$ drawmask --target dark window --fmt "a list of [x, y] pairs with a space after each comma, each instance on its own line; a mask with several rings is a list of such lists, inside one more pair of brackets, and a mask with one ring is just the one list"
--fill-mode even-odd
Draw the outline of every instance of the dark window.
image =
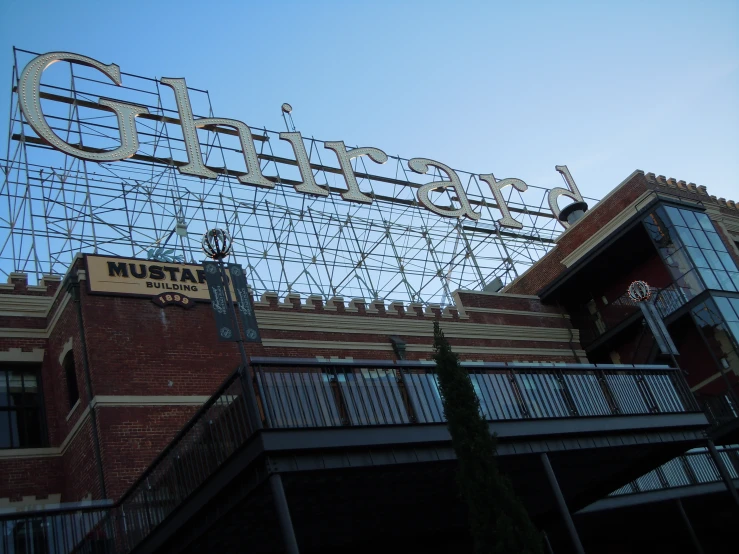
[[71, 351], [64, 357], [63, 366], [65, 373], [69, 404], [69, 408], [71, 409], [79, 399], [79, 393], [77, 381], [76, 369], [74, 359], [73, 351]]
[[0, 448], [30, 448], [43, 446], [45, 442], [43, 428], [42, 404], [39, 381], [39, 372], [32, 369], [0, 369]]

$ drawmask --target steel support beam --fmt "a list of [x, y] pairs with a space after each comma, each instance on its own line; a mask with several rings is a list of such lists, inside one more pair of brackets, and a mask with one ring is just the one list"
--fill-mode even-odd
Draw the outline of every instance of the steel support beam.
[[700, 554], [704, 554], [704, 552], [693, 527], [684, 509], [684, 507], [680, 499], [676, 499], [676, 503], [682, 519], [685, 526], [690, 536], [697, 553]]
[[566, 527], [574, 548], [574, 551], [578, 554], [585, 554], [583, 546], [581, 542], [573, 520], [559, 485], [547, 454], [541, 452], [540, 457], [545, 471], [551, 487], [554, 493], [559, 510]]
[[269, 477], [269, 481], [277, 513], [284, 544], [285, 550], [288, 554], [299, 554], [299, 550], [292, 523], [288, 505], [281, 477], [279, 473], [274, 473]]
[[710, 439], [706, 441], [709, 451], [714, 462], [728, 490], [737, 506], [739, 508], [739, 495], [735, 486], [718, 452], [715, 447], [714, 442]]

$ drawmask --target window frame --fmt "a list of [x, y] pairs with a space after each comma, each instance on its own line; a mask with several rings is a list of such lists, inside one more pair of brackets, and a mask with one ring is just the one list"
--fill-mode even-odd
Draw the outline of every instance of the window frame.
[[[6, 383], [9, 383], [7, 375], [11, 372], [16, 371], [20, 373], [32, 373], [35, 375], [37, 384], [36, 403], [37, 405], [33, 407], [27, 407], [25, 404], [18, 408], [11, 406], [9, 402], [7, 406], [0, 405], [0, 412], [9, 413], [16, 413], [35, 408], [37, 417], [39, 422], [39, 430], [40, 440], [38, 445], [21, 445], [20, 437], [17, 437], [18, 446], [13, 446], [14, 431], [12, 426], [10, 416], [8, 419], [8, 427], [10, 442], [10, 446], [0, 446], [0, 451], [40, 448], [48, 447], [49, 443], [47, 417], [45, 398], [43, 387], [44, 382], [43, 377], [42, 364], [29, 362], [2, 362], [0, 365], [0, 378], [4, 379]], [[23, 391], [25, 391], [25, 383], [22, 383]]]

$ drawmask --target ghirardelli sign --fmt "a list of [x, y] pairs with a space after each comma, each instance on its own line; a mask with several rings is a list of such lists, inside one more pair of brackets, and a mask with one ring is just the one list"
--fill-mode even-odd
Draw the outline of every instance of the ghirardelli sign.
[[[114, 64], [107, 65], [89, 57], [68, 52], [53, 52], [38, 56], [28, 63], [21, 75], [18, 87], [19, 103], [28, 123], [41, 139], [57, 150], [80, 159], [96, 162], [118, 162], [134, 156], [140, 147], [135, 118], [150, 113], [146, 107], [113, 99], [101, 98], [98, 103], [100, 108], [111, 111], [116, 115], [120, 145], [116, 148], [102, 151], [82, 148], [68, 143], [54, 132], [42, 112], [40, 88], [42, 75], [46, 68], [59, 61], [81, 64], [94, 68], [118, 86], [122, 85], [120, 67]], [[247, 124], [236, 119], [216, 117], [194, 118], [185, 78], [162, 78], [159, 82], [172, 90], [177, 104], [180, 125], [188, 161], [177, 168], [181, 173], [208, 179], [216, 179], [218, 175], [204, 163], [196, 130], [202, 128], [228, 128], [238, 134], [246, 168], [237, 180], [246, 187], [275, 188], [275, 182], [263, 175], [251, 130]], [[480, 219], [480, 212], [475, 211], [456, 172], [443, 162], [418, 157], [407, 160], [408, 168], [417, 174], [427, 174], [431, 168], [438, 171], [446, 179], [428, 183], [419, 187], [416, 193], [418, 201], [421, 205], [442, 217]], [[360, 189], [352, 164], [353, 159], [364, 157], [379, 165], [388, 161], [387, 153], [376, 147], [347, 148], [343, 141], [328, 141], [323, 146], [336, 156], [346, 187], [340, 194], [344, 201], [371, 204], [374, 199]], [[295, 190], [303, 194], [329, 197], [330, 191], [315, 181], [309, 158], [300, 132], [280, 132], [279, 138], [290, 143], [302, 181], [294, 184]], [[500, 226], [519, 229], [524, 226], [513, 217], [501, 190], [509, 186], [523, 193], [529, 188], [522, 179], [510, 178], [498, 180], [490, 173], [478, 175], [479, 179], [487, 184], [502, 216], [497, 221]], [[559, 214], [557, 199], [565, 195], [575, 201], [584, 201], [566, 166], [556, 166], [555, 169], [563, 174], [569, 188], [556, 187], [548, 192], [548, 205], [556, 218]], [[430, 192], [450, 189], [457, 205], [441, 206], [431, 201]]]

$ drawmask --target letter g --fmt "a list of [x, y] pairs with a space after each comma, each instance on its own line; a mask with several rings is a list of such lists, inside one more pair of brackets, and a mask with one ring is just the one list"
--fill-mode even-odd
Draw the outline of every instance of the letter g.
[[77, 148], [60, 139], [53, 131], [45, 119], [41, 110], [40, 95], [40, 82], [43, 71], [55, 62], [62, 61], [74, 62], [92, 67], [103, 73], [117, 85], [121, 87], [120, 67], [114, 64], [105, 65], [89, 57], [65, 52], [54, 52], [41, 55], [33, 59], [25, 68], [20, 78], [18, 88], [20, 106], [29, 124], [42, 139], [58, 150], [81, 159], [99, 162], [108, 162], [119, 161], [133, 156], [138, 149], [139, 143], [135, 123], [135, 116], [150, 113], [146, 107], [100, 98], [100, 106], [113, 112], [117, 115], [121, 143], [119, 147], [112, 150], [101, 152], [91, 152]]

